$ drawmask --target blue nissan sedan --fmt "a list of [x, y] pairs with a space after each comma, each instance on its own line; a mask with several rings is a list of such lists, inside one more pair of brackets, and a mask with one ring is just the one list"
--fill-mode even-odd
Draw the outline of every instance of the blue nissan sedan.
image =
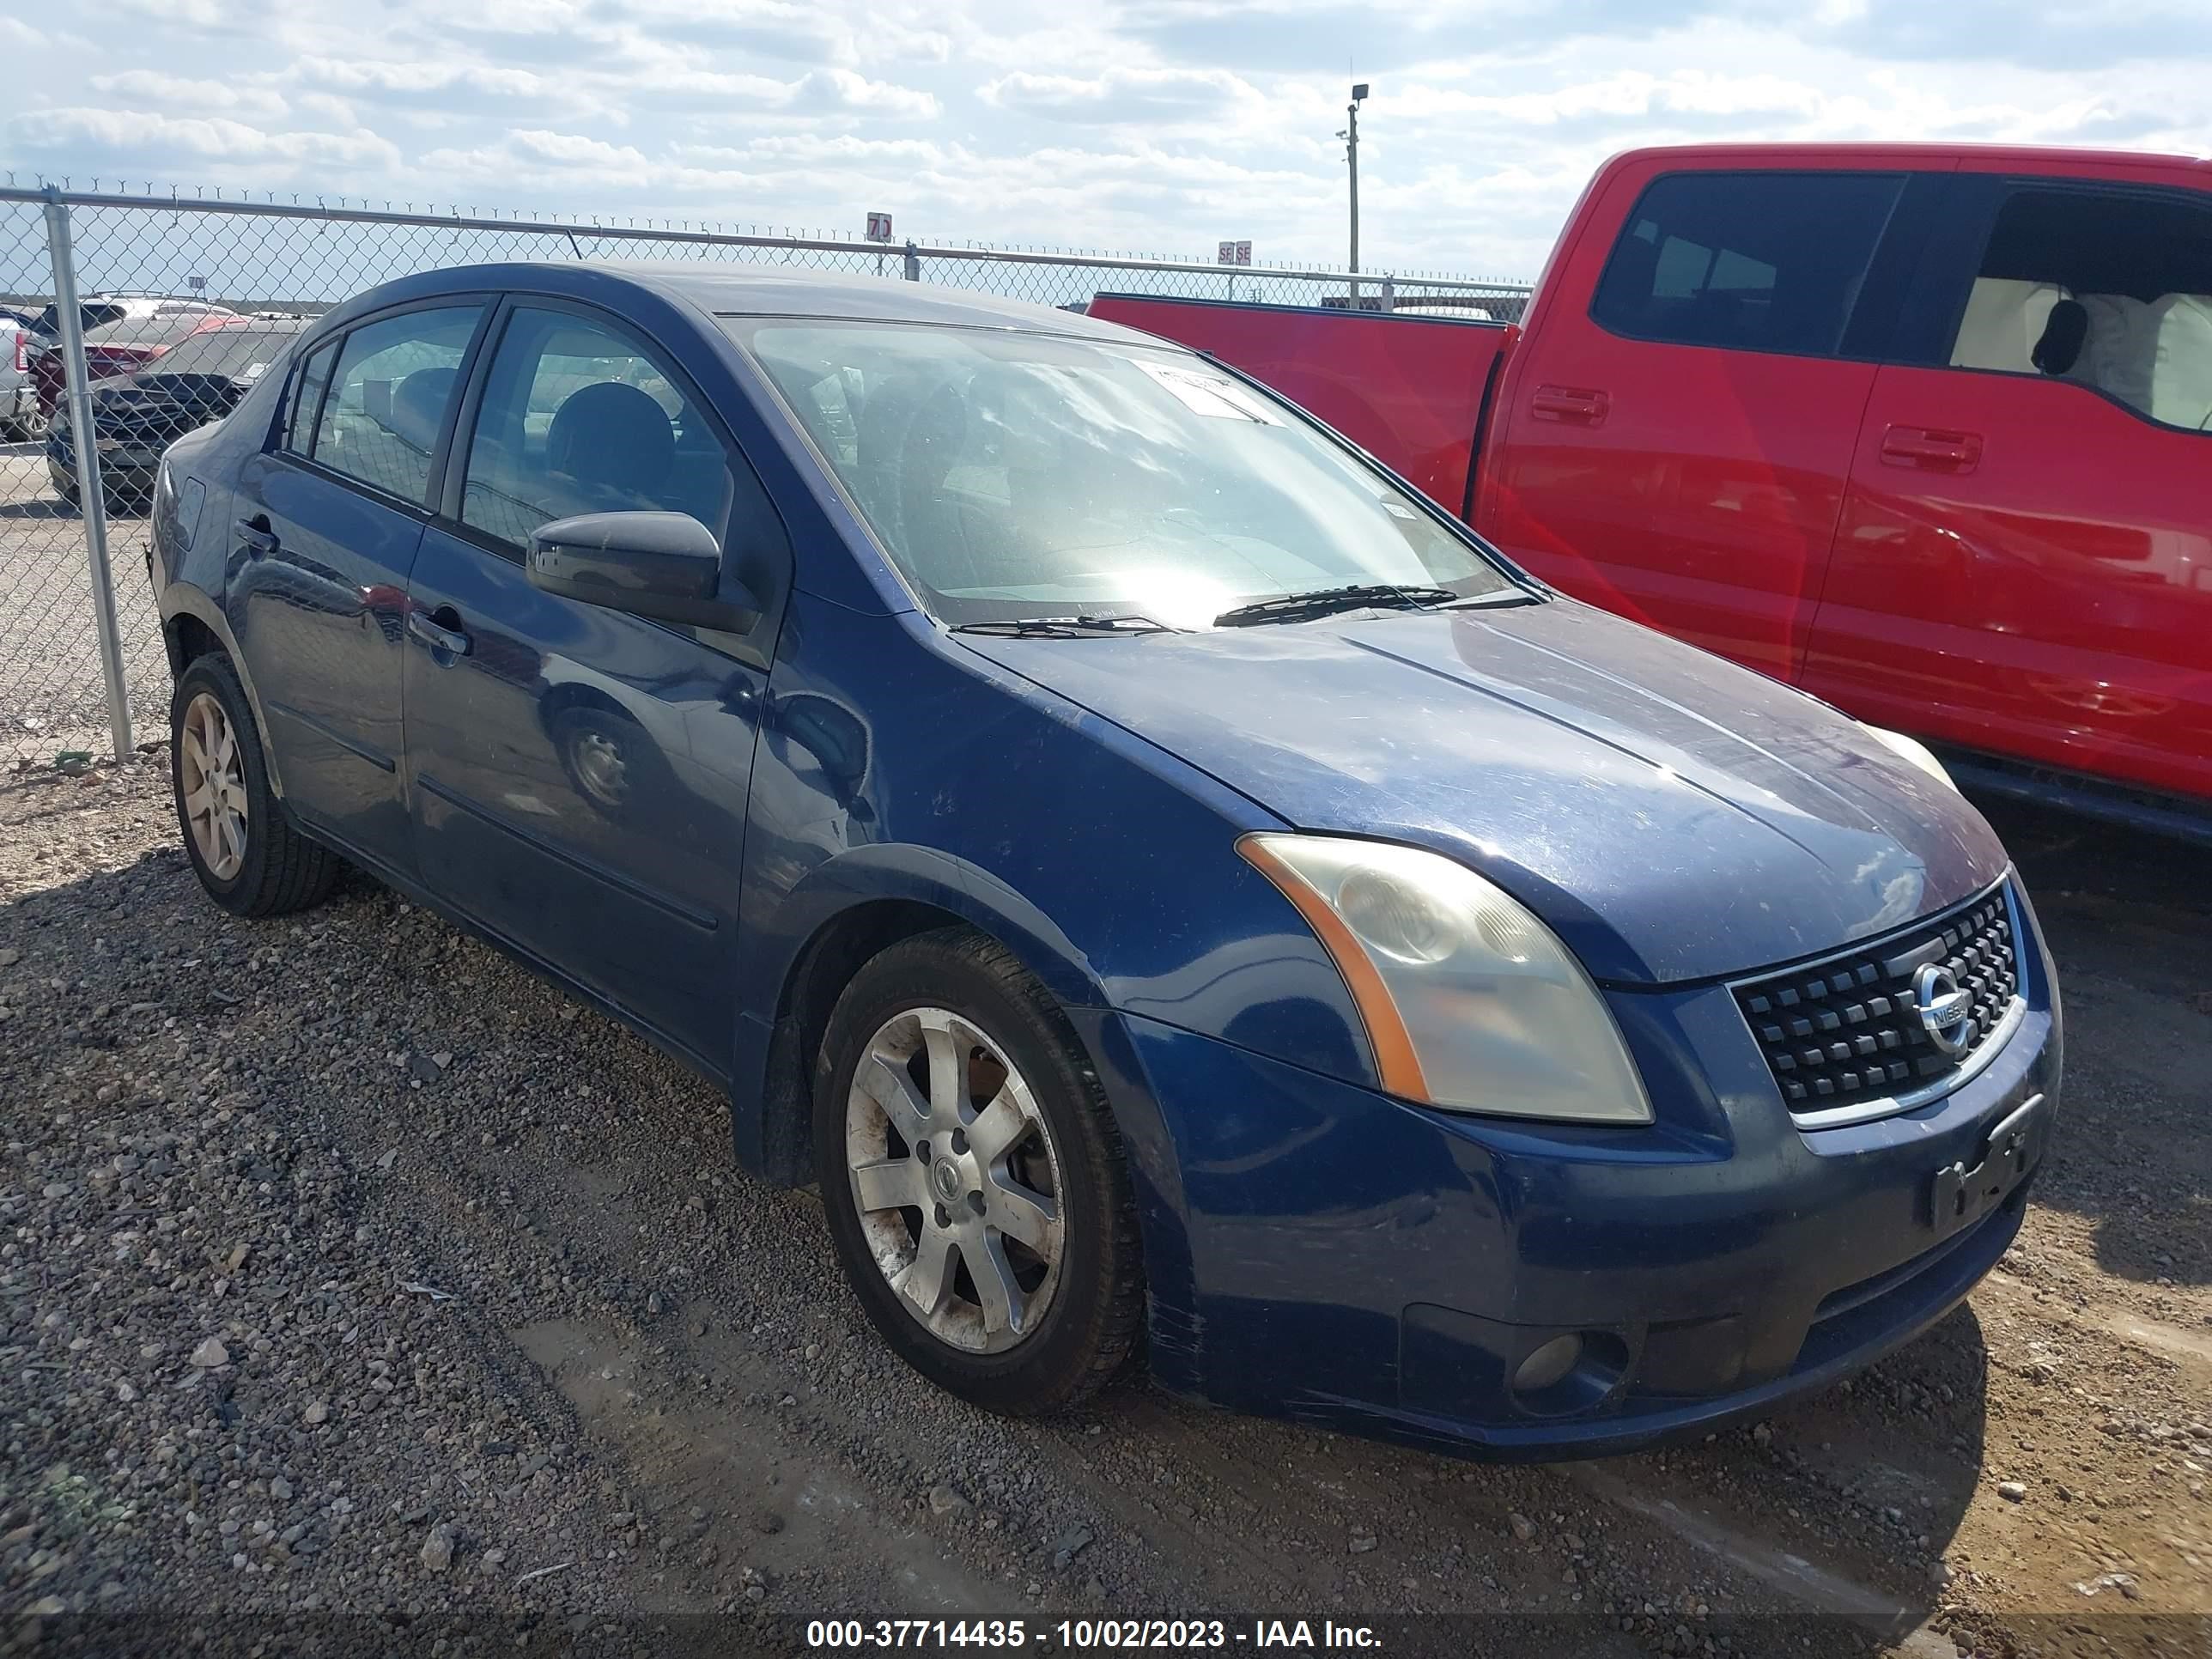
[[260, 918], [316, 902], [343, 860], [441, 912], [649, 1038], [727, 1091], [738, 1160], [767, 1182], [817, 1184], [852, 1290], [885, 1341], [946, 1389], [1009, 1413], [1065, 1407], [1136, 1359], [1173, 1393], [1462, 1452], [1525, 1457], [1615, 1451], [1769, 1407], [1862, 1367], [1954, 1308], [2014, 1237], [2059, 1095], [2060, 1000], [2029, 901], [1997, 840], [1925, 750], [1757, 675], [1550, 592], [1329, 429], [1210, 360], [1081, 316], [898, 283], [584, 264], [481, 265], [392, 282], [321, 318], [225, 419], [170, 447], [156, 479], [151, 562], [172, 668], [174, 795], [189, 860], [218, 905]]

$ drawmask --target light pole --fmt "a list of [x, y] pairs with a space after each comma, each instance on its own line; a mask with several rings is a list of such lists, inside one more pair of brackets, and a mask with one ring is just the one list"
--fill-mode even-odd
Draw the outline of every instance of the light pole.
[[1347, 109], [1347, 128], [1337, 136], [1346, 139], [1349, 176], [1350, 244], [1349, 248], [1349, 309], [1358, 310], [1359, 300], [1359, 240], [1358, 163], [1358, 114], [1360, 105], [1369, 94], [1369, 83], [1353, 83]]

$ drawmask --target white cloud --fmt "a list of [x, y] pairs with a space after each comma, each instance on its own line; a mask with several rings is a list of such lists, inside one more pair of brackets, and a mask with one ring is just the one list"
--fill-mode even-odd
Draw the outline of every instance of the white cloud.
[[356, 106], [352, 101], [332, 94], [311, 90], [297, 93], [295, 101], [302, 112], [317, 115], [331, 125], [341, 127], [349, 127], [358, 125]]
[[386, 61], [303, 57], [294, 64], [291, 72], [301, 78], [352, 93], [416, 94], [457, 92], [506, 96], [538, 97], [551, 89], [546, 79], [529, 70], [447, 60]]
[[1249, 82], [1225, 70], [1115, 69], [1091, 77], [1016, 71], [979, 87], [977, 94], [988, 104], [1013, 112], [1095, 124], [1213, 123], [1226, 125], [1264, 103], [1264, 96]]
[[222, 0], [115, 0], [122, 10], [166, 21], [172, 21], [202, 28], [222, 25], [229, 20]]
[[66, 107], [9, 118], [7, 131], [10, 143], [48, 155], [81, 151], [100, 159], [163, 150], [189, 163], [210, 160], [313, 163], [341, 169], [398, 167], [402, 156], [395, 145], [364, 128], [347, 133], [267, 130], [222, 117], [175, 117], [151, 112]]
[[797, 110], [832, 109], [906, 118], [928, 118], [939, 113], [939, 101], [931, 94], [866, 78], [850, 70], [834, 68], [811, 71], [793, 88], [791, 103]]
[[225, 81], [190, 79], [149, 70], [134, 70], [91, 76], [91, 87], [135, 106], [233, 112], [259, 116], [281, 116], [289, 112], [289, 105], [281, 94], [267, 87]]
[[0, 19], [14, 88], [9, 153], [55, 173], [191, 184], [201, 179], [327, 195], [495, 204], [504, 209], [859, 228], [865, 210], [894, 210], [902, 234], [1176, 253], [1249, 234], [1263, 260], [1340, 261], [1346, 195], [1341, 127], [1347, 56], [1376, 88], [1362, 115], [1363, 264], [1525, 276], [1534, 271], [1582, 183], [1606, 154], [1636, 144], [1729, 139], [1975, 138], [2212, 149], [2212, 118], [2201, 93], [2212, 58], [2212, 9], [2201, 0], [2138, 0], [2124, 12], [2069, 0], [2019, 0], [1998, 30], [1925, 0], [1695, 0], [1682, 9], [1615, 0], [1413, 0], [1379, 8], [1346, 0], [1114, 0], [1111, 5], [1041, 9], [1030, 0], [381, 0], [373, 8], [281, 8], [270, 0], [112, 0], [120, 19], [94, 49], [58, 35], [52, 8]]

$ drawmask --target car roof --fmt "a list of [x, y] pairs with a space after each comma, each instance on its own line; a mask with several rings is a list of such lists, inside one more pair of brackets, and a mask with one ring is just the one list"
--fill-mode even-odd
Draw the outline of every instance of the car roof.
[[1758, 161], [1832, 169], [1851, 166], [1907, 167], [1952, 162], [2012, 164], [2030, 173], [2052, 163], [2084, 163], [2124, 170], [2183, 167], [2202, 170], [2212, 166], [2205, 158], [2171, 153], [1990, 143], [1811, 141], [1784, 142], [1725, 141], [1633, 148], [1615, 155], [1607, 167], [1655, 160], [1709, 162]]
[[[732, 270], [681, 262], [551, 261], [452, 268], [437, 273], [439, 288], [529, 289], [545, 276], [587, 273], [595, 278], [633, 286], [716, 316], [791, 317], [975, 326], [1163, 345], [1154, 336], [1049, 307], [966, 290], [901, 280], [770, 267]], [[570, 284], [557, 280], [548, 285], [557, 290]]]

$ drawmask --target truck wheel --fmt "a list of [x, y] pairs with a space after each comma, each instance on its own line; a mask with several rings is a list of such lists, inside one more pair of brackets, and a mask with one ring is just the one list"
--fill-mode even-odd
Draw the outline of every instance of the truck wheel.
[[245, 692], [226, 656], [213, 653], [196, 659], [179, 678], [173, 696], [171, 755], [173, 793], [186, 854], [204, 888], [219, 905], [241, 916], [266, 917], [307, 908], [326, 895], [340, 866], [335, 853], [301, 834], [268, 784], [265, 765]]
[[1096, 1076], [1058, 1004], [1006, 950], [964, 927], [917, 936], [891, 946], [861, 969], [836, 1005], [820, 1053], [814, 1086], [815, 1161], [832, 1237], [848, 1279], [878, 1332], [917, 1370], [961, 1398], [994, 1411], [1029, 1415], [1069, 1407], [1108, 1381], [1132, 1351], [1145, 1303], [1134, 1206], [1118, 1132]]

